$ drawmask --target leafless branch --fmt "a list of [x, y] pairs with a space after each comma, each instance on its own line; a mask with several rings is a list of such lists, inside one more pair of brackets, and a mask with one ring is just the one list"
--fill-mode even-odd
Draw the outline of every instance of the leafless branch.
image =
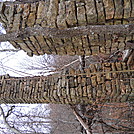
[[0, 51], [1, 52], [17, 52], [21, 50], [11, 49], [3, 49], [1, 50]]
[[8, 129], [9, 129], [13, 132], [17, 134], [23, 134], [21, 132], [14, 127], [11, 127], [7, 120], [7, 117], [9, 116], [5, 116], [5, 114], [1, 106], [0, 105], [0, 110], [4, 123]]
[[12, 112], [15, 107], [14, 105], [12, 106], [11, 107], [8, 111], [5, 117], [7, 118], [10, 114], [11, 115]]
[[86, 130], [87, 134], [91, 134], [91, 131], [89, 127], [83, 120], [80, 115], [79, 115], [75, 109], [73, 109], [73, 112], [76, 117], [81, 124], [84, 128]]

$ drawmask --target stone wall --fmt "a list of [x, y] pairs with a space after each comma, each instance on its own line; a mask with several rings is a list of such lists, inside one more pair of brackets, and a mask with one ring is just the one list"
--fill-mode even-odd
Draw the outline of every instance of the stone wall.
[[[22, 30], [27, 27], [33, 27], [37, 25], [44, 27], [64, 29], [74, 27], [84, 26], [93, 24], [94, 25], [98, 25], [98, 24], [102, 25], [125, 24], [134, 23], [134, 4], [133, 0], [126, 0], [122, 1], [118, 0], [44, 0], [37, 2], [33, 3], [21, 4], [17, 4], [13, 3], [7, 4], [10, 2], [1, 3], [0, 9], [1, 11], [0, 20], [8, 33], [17, 31]], [[124, 50], [126, 47], [126, 42], [134, 39], [133, 35], [131, 36], [126, 35], [124, 36], [116, 35], [94, 34], [69, 38], [47, 38], [44, 36], [33, 36], [15, 41], [11, 41], [14, 47], [22, 49], [27, 52], [29, 56], [36, 55], [42, 55], [46, 53], [49, 54], [53, 54], [66, 55], [64, 54], [73, 55], [94, 55], [100, 53], [104, 53], [109, 54], [114, 52], [119, 49]]]
[[126, 63], [119, 62], [117, 63], [103, 63], [93, 64], [88, 67], [90, 68], [85, 69], [83, 73], [79, 70], [75, 70], [71, 69], [67, 70], [63, 70], [60, 74], [55, 74], [47, 76], [37, 77], [28, 77], [16, 78], [8, 76], [8, 75], [0, 77], [0, 103], [46, 103], [69, 104], [89, 104], [94, 102], [98, 103], [107, 102], [121, 102], [134, 101], [134, 72], [129, 67]]
[[[38, 24], [42, 26], [43, 27], [56, 27], [61, 29], [66, 28], [78, 26], [83, 26], [93, 24], [93, 25], [98, 24], [104, 24], [108, 25], [119, 24], [124, 24], [133, 23], [134, 21], [134, 2], [131, 0], [124, 0], [123, 2], [118, 0], [45, 0], [41, 0], [41, 1], [33, 3], [21, 4], [16, 4], [12, 2], [12, 3], [8, 4], [8, 2], [5, 2], [4, 7], [1, 2], [1, 8], [0, 8], [2, 12], [1, 19], [5, 25], [9, 27], [9, 30], [14, 31], [15, 31], [21, 28], [29, 27], [33, 27], [33, 26]], [[4, 14], [5, 18], [3, 16]]]
[[[83, 72], [76, 70], [78, 71], [72, 69], [68, 70], [64, 70], [61, 74], [57, 74], [50, 76], [18, 78], [9, 77], [1, 76], [0, 94], [1, 102], [8, 103], [50, 103], [74, 104], [83, 103], [87, 104], [96, 101], [116, 102], [133, 101], [134, 80], [133, 82], [134, 73], [126, 63], [105, 63], [93, 64]], [[8, 33], [17, 32], [24, 29], [28, 27], [34, 27], [38, 25], [42, 27], [51, 28], [65, 29], [70, 28], [91, 25], [104, 25], [127, 24], [134, 23], [134, 4], [133, 0], [125, 0], [121, 1], [117, 0], [43, 0], [35, 3], [16, 4], [16, 2], [8, 2], [0, 3], [0, 20]], [[68, 38], [48, 38], [42, 35], [38, 36], [30, 36], [26, 38], [18, 38], [18, 40], [10, 41], [15, 48], [20, 48], [27, 52], [30, 57], [34, 54], [39, 55], [47, 54], [72, 55], [95, 55], [101, 53], [105, 54], [109, 54], [113, 53], [117, 51], [126, 49], [126, 45], [128, 41], [134, 40], [134, 35], [129, 35], [99, 34], [93, 34]]]

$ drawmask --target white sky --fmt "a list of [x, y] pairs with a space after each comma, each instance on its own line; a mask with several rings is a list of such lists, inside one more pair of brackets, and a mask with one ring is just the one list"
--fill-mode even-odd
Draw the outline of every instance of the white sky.
[[[27, 70], [20, 68], [19, 67], [20, 65], [19, 64], [24, 58], [31, 59], [35, 58], [38, 56], [31, 57], [27, 56], [27, 55], [24, 51], [20, 50], [22, 51], [16, 52], [11, 53], [13, 52], [8, 52], [4, 53], [6, 52], [1, 52], [0, 55], [0, 62], [3, 64], [0, 64], [0, 68], [2, 67], [1, 65], [3, 65], [3, 69], [4, 67], [6, 71], [3, 73], [7, 73], [11, 75], [12, 76], [16, 76], [16, 77], [25, 75], [29, 75], [33, 73], [34, 72], [32, 72], [29, 70], [28, 69], [26, 73], [25, 71]], [[13, 48], [11, 44], [7, 43], [1, 43], [2, 48], [1, 46], [0, 50], [8, 48], [7, 47], [7, 45], [9, 50], [9, 48], [11, 49]], [[18, 72], [15, 70], [23, 71], [22, 72]], [[27, 74], [21, 73], [24, 72]], [[16, 69], [14, 70], [11, 69]], [[35, 75], [37, 75], [36, 73]]]

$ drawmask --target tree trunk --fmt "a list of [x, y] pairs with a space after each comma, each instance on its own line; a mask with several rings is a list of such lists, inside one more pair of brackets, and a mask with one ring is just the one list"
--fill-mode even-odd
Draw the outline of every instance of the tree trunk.
[[47, 76], [37, 77], [31, 77], [17, 78], [1, 76], [0, 97], [0, 103], [46, 103], [69, 104], [87, 104], [97, 102], [95, 103], [112, 102], [122, 102], [133, 101], [134, 97], [134, 70], [130, 70], [130, 67], [125, 64], [127, 63], [123, 63], [119, 62], [120, 63], [107, 63], [93, 64], [87, 69], [85, 69], [85, 73], [83, 73], [79, 71], [72, 71], [64, 70], [64, 74], [56, 74]]

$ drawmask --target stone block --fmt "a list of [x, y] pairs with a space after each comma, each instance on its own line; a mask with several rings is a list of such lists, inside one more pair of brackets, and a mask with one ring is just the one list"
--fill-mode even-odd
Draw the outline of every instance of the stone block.
[[97, 16], [96, 9], [94, 4], [94, 0], [90, 0], [89, 2], [89, 0], [85, 0], [86, 6], [85, 5], [86, 9], [86, 13], [88, 24], [95, 24], [97, 21]]
[[57, 19], [57, 25], [59, 29], [64, 28], [66, 28], [67, 27], [66, 22], [66, 6], [64, 1], [63, 1], [59, 3], [59, 7]]
[[77, 15], [78, 25], [82, 26], [80, 25], [86, 25], [88, 23], [86, 21], [85, 8], [84, 6], [79, 6], [81, 7], [77, 7]]
[[49, 8], [47, 14], [47, 23], [49, 27], [56, 27], [57, 26], [56, 21], [58, 13], [58, 0], [50, 0]]
[[[122, 19], [123, 17], [123, 4], [122, 0], [114, 0], [115, 4], [115, 10], [116, 8], [115, 12], [114, 19]], [[117, 23], [116, 22], [116, 24], [117, 24]]]
[[106, 16], [106, 20], [110, 20], [113, 19], [114, 15], [114, 9], [115, 11], [114, 6], [114, 1], [112, 0], [103, 0], [105, 10]]
[[77, 22], [76, 16], [75, 11], [76, 13], [75, 9], [76, 11], [75, 6], [75, 2], [73, 1], [67, 1], [65, 2], [66, 8], [66, 22], [68, 27], [76, 26]]

